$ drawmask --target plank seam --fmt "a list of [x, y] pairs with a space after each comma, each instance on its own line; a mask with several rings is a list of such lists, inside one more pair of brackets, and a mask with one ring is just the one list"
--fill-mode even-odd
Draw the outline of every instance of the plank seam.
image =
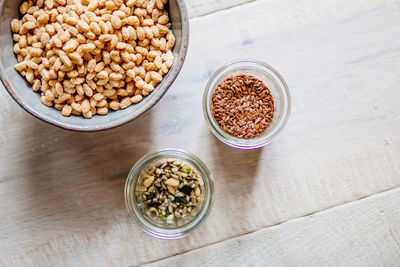
[[238, 4], [223, 8], [207, 12], [203, 14], [191, 17], [189, 18], [191, 19], [203, 17], [216, 13], [222, 11], [227, 10], [238, 7], [251, 3], [252, 3], [259, 0], [252, 0], [250, 1]]

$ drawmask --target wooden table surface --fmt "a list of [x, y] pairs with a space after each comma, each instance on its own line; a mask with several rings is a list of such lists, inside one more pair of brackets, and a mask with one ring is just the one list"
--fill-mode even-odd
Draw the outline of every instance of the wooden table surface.
[[[166, 95], [152, 110], [133, 122], [118, 128], [98, 133], [79, 133], [62, 130], [35, 119], [22, 110], [1, 87], [0, 104], [0, 266], [129, 266], [149, 263], [155, 266], [187, 266], [191, 265], [248, 266], [266, 265], [277, 266], [400, 266], [400, 1], [396, 0], [277, 0], [186, 0], [190, 16], [190, 46], [182, 72]], [[215, 203], [209, 218], [197, 231], [185, 238], [174, 241], [158, 240], [141, 231], [130, 219], [123, 200], [124, 183], [128, 172], [137, 159], [149, 152], [166, 147], [181, 148], [198, 155], [208, 166], [215, 178]], [[240, 58], [255, 58], [273, 65], [286, 79], [292, 95], [292, 114], [286, 129], [267, 148], [251, 151], [240, 151], [228, 147], [214, 138], [203, 119], [201, 97], [210, 74], [227, 61]]]

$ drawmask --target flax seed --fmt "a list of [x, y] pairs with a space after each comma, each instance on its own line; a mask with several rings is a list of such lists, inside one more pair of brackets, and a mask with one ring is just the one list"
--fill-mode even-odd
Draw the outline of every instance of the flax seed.
[[269, 89], [262, 81], [251, 75], [240, 74], [228, 77], [218, 84], [212, 95], [212, 107], [213, 116], [222, 130], [229, 134], [238, 138], [248, 139], [256, 137], [262, 134], [268, 127], [272, 121], [274, 114], [274, 99]]

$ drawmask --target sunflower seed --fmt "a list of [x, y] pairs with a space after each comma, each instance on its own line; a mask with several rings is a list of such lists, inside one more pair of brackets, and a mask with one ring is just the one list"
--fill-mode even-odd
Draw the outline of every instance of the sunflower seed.
[[[177, 159], [168, 159], [164, 160], [160, 160], [141, 174], [144, 179], [139, 179], [139, 183], [134, 193], [141, 204], [142, 203], [148, 208], [146, 214], [160, 222], [174, 223], [178, 225], [183, 223], [182, 218], [190, 214], [199, 211], [196, 208], [199, 202], [196, 196], [200, 197], [202, 192], [202, 187], [199, 182], [200, 178], [197, 171], [182, 161]], [[185, 186], [196, 190], [189, 190]], [[183, 191], [178, 191], [182, 189]]]

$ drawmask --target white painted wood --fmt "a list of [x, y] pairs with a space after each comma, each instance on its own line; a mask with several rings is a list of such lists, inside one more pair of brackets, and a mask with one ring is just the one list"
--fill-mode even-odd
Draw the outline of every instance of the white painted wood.
[[196, 0], [186, 0], [185, 3], [187, 6], [190, 19], [191, 18], [195, 17], [202, 16], [219, 11], [220, 10], [226, 9], [241, 5], [246, 3], [256, 1], [254, 0], [200, 0], [202, 1]]
[[145, 266], [161, 266], [166, 267], [171, 266], [352, 266], [400, 266], [400, 188], [393, 190], [311, 215], [291, 220], [282, 224], [224, 241], [180, 255], [156, 262]]
[[[26, 114], [2, 88], [0, 102], [0, 265], [45, 265], [120, 266], [140, 264], [157, 260], [251, 232], [295, 218], [400, 186], [400, 110], [398, 106], [400, 95], [398, 88], [400, 74], [399, 1], [343, 0], [317, 1], [305, 0], [259, 1], [191, 19], [191, 38], [188, 56], [181, 74], [164, 98], [146, 115], [127, 125], [105, 132], [84, 134], [64, 131], [46, 124]], [[130, 221], [123, 202], [123, 189], [126, 176], [133, 163], [145, 153], [167, 147], [182, 148], [194, 153], [204, 160], [215, 177], [215, 205], [209, 218], [199, 230], [186, 238], [176, 241], [163, 241], [155, 239], [143, 233]], [[236, 58], [257, 58], [274, 66], [285, 78], [289, 85], [293, 98], [292, 116], [286, 129], [275, 141], [263, 149], [254, 151], [239, 151], [226, 147], [213, 137], [203, 119], [201, 101], [203, 89], [211, 73], [222, 64]]]

